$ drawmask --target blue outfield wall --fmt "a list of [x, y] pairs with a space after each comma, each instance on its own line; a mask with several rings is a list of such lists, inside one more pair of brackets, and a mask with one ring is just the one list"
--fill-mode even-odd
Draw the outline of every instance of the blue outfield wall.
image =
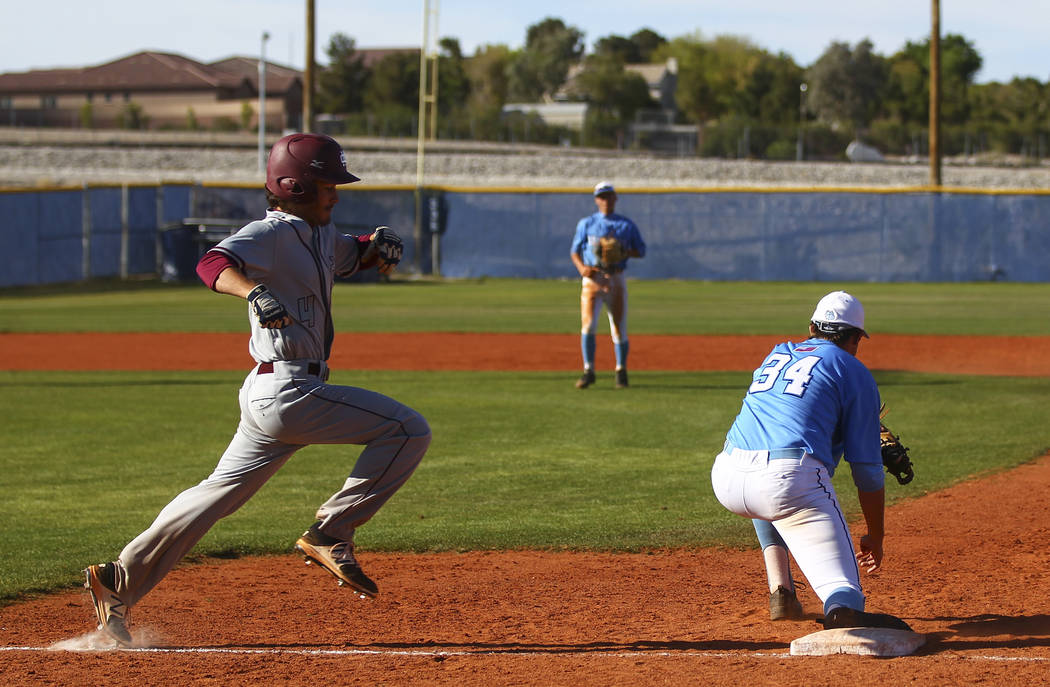
[[[628, 274], [631, 278], [746, 281], [1050, 281], [1050, 193], [1023, 191], [840, 189], [657, 189], [621, 191], [617, 211], [636, 220], [648, 245], [648, 256], [630, 262]], [[44, 189], [0, 189], [0, 216], [4, 216], [0, 287], [80, 281], [85, 278], [157, 274], [169, 278], [192, 278], [192, 264], [207, 245], [191, 226], [172, 230], [188, 217], [246, 221], [263, 215], [266, 200], [258, 187], [165, 184]], [[568, 255], [577, 220], [596, 209], [587, 190], [426, 188], [423, 206], [431, 195], [443, 198], [446, 225], [437, 239], [442, 277], [577, 278]], [[420, 236], [414, 236], [416, 197], [413, 187], [358, 187], [342, 192], [333, 220], [347, 233], [364, 234], [379, 225], [390, 225], [406, 240], [402, 272], [431, 273], [435, 239], [426, 220]]]
[[[616, 211], [636, 221], [647, 244], [647, 257], [629, 262], [628, 275], [640, 279], [835, 281], [976, 281], [985, 280], [1050, 281], [1050, 265], [1045, 258], [1050, 248], [1050, 195], [1017, 193], [839, 190], [809, 190], [658, 191], [621, 193]], [[448, 227], [441, 243], [441, 274], [450, 277], [577, 277], [568, 256], [577, 220], [596, 209], [587, 193], [495, 193], [480, 191], [447, 193]]]

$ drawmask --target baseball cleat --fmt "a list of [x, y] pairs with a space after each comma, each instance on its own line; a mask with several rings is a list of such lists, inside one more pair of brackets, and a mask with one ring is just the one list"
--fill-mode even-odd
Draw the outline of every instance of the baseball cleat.
[[798, 599], [795, 591], [790, 591], [782, 586], [778, 586], [776, 590], [770, 595], [769, 603], [770, 617], [772, 621], [787, 620], [797, 620], [802, 618], [804, 614], [803, 608]]
[[831, 610], [822, 621], [825, 629], [867, 627], [881, 628], [912, 631], [910, 627], [902, 620], [889, 614], [869, 613], [845, 607], [838, 607]]
[[595, 383], [595, 374], [593, 370], [585, 370], [581, 377], [575, 382], [575, 387], [579, 389], [584, 389]]
[[85, 568], [85, 587], [89, 592], [93, 602], [99, 629], [123, 647], [130, 647], [133, 641], [127, 627], [129, 622], [129, 609], [115, 592], [115, 563], [103, 563]]
[[621, 389], [629, 387], [628, 380], [628, 375], [626, 369], [616, 369], [616, 375], [615, 388]]
[[378, 594], [377, 586], [362, 570], [355, 557], [353, 542], [339, 540], [321, 533], [316, 523], [298, 539], [295, 545], [295, 550], [302, 554], [307, 565], [315, 564], [330, 573], [337, 579], [339, 586], [348, 586], [362, 598], [375, 598]]

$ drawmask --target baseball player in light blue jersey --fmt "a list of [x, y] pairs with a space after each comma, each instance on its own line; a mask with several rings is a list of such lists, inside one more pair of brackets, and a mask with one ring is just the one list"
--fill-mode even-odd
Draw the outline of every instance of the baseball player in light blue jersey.
[[[576, 383], [577, 388], [584, 389], [595, 383], [594, 362], [595, 358], [597, 321], [603, 304], [607, 309], [616, 361], [616, 388], [628, 387], [627, 361], [629, 349], [627, 328], [628, 293], [624, 274], [629, 258], [645, 257], [646, 247], [638, 228], [632, 220], [614, 212], [618, 197], [612, 183], [603, 180], [595, 186], [593, 195], [598, 211], [580, 220], [577, 226], [571, 248], [570, 257], [581, 276], [581, 346], [583, 362], [583, 374]], [[618, 255], [610, 260], [605, 257], [601, 245], [602, 239], [615, 239]]]
[[[787, 342], [776, 345], [753, 375], [739, 413], [712, 468], [711, 480], [717, 499], [732, 513], [770, 523], [772, 528], [757, 527], [763, 546], [777, 546], [790, 553], [824, 605], [824, 627], [879, 627], [908, 630], [906, 623], [891, 615], [864, 612], [865, 599], [860, 582], [860, 566], [872, 573], [882, 565], [884, 530], [884, 477], [880, 446], [879, 391], [871, 374], [856, 356], [861, 339], [866, 336], [863, 307], [857, 299], [839, 290], [819, 300], [809, 326], [810, 338], [800, 343]], [[843, 456], [849, 465], [867, 527], [855, 555], [850, 532], [832, 484], [831, 477]], [[770, 570], [771, 580], [784, 571]]]
[[250, 223], [206, 253], [196, 268], [201, 278], [212, 290], [246, 299], [251, 331], [249, 350], [256, 363], [239, 391], [240, 421], [233, 439], [210, 476], [176, 496], [145, 531], [124, 547], [117, 560], [87, 567], [85, 584], [93, 599], [100, 629], [121, 645], [130, 646], [129, 609], [142, 599], [219, 519], [236, 511], [298, 450], [309, 444], [355, 444], [364, 446], [341, 488], [317, 509], [315, 521], [295, 543], [296, 550], [364, 598], [377, 596], [378, 587], [362, 570], [354, 554], [353, 536], [410, 477], [430, 444], [430, 427], [419, 413], [393, 399], [365, 389], [328, 384], [328, 360], [334, 337], [331, 307], [333, 279], [371, 266], [388, 274], [401, 259], [402, 241], [385, 226], [362, 238], [342, 235], [330, 221], [338, 197], [336, 185], [359, 181], [347, 171], [342, 148], [330, 137], [311, 134], [293, 134], [280, 139], [272, 148], [267, 167], [266, 193], [270, 208], [264, 219]]

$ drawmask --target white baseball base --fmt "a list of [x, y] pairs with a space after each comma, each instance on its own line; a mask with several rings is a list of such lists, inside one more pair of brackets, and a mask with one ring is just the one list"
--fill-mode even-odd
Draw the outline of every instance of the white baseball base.
[[814, 656], [842, 654], [850, 654], [889, 657], [910, 655], [926, 642], [924, 634], [901, 630], [878, 628], [839, 628], [819, 631], [794, 640], [790, 646], [790, 654]]

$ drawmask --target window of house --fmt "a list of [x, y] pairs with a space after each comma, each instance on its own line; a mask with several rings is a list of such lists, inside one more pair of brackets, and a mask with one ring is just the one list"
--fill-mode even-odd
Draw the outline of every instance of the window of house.
[[111, 102], [112, 98], [112, 93], [106, 92], [104, 98], [106, 103]]
[[123, 97], [123, 98], [125, 102], [129, 102], [131, 99], [131, 94], [128, 92], [124, 92]]
[[0, 97], [0, 109], [12, 109], [13, 102], [11, 97]]
[[92, 92], [88, 92], [86, 95], [86, 101], [90, 103], [91, 101], [92, 103], [94, 95]]
[[55, 109], [57, 106], [57, 98], [54, 96], [41, 96], [41, 109]]

